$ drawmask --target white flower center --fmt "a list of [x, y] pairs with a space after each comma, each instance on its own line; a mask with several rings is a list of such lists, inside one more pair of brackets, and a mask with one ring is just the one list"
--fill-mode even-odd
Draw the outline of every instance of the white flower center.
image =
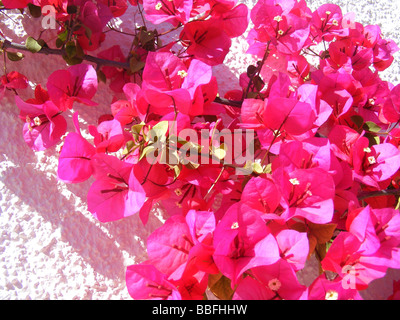
[[325, 300], [338, 300], [338, 292], [333, 290], [328, 290], [330, 291], [327, 291], [325, 296]]
[[281, 283], [279, 279], [275, 278], [271, 280], [268, 283], [268, 287], [273, 291], [278, 291], [280, 288], [282, 284]]
[[176, 73], [182, 78], [182, 79], [186, 77], [188, 75], [186, 71], [185, 70], [181, 70]]
[[371, 164], [371, 165], [376, 163], [376, 160], [374, 156], [371, 156], [367, 158], [369, 163]]

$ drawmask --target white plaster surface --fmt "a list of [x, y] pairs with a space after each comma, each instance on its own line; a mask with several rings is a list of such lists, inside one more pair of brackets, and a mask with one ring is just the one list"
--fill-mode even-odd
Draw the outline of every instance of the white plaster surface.
[[[22, 123], [18, 118], [18, 110], [10, 93], [0, 103], [0, 300], [47, 299], [91, 299], [96, 300], [131, 299], [125, 287], [125, 266], [146, 260], [146, 238], [153, 230], [161, 225], [164, 218], [163, 213], [157, 210], [150, 216], [148, 225], [144, 226], [137, 215], [120, 221], [102, 224], [95, 220], [87, 210], [86, 197], [91, 181], [70, 186], [56, 180], [57, 158], [55, 148], [37, 153], [32, 152], [26, 145], [22, 136]], [[339, 4], [345, 12], [356, 12], [357, 21], [367, 24], [379, 24], [385, 37], [393, 39], [400, 45], [400, 1], [372, 0], [329, 1], [317, 0], [307, 0], [312, 10], [327, 2]], [[222, 95], [226, 90], [238, 87], [238, 77], [253, 60], [244, 54], [247, 46], [243, 36], [234, 40], [231, 51], [226, 58], [225, 65], [216, 67], [215, 71]], [[52, 56], [33, 56], [29, 52], [21, 63], [7, 62], [8, 70], [16, 70], [24, 74], [33, 82], [45, 84], [49, 74], [63, 66], [62, 58]], [[16, 43], [23, 43], [27, 35], [38, 36], [40, 31], [40, 21], [23, 19], [21, 15], [0, 13], [0, 31]], [[100, 107], [93, 108], [76, 104], [75, 110], [79, 111], [82, 128], [95, 123], [99, 115], [108, 112], [113, 93], [102, 83], [95, 99]], [[400, 278], [399, 273], [390, 271], [390, 276], [373, 284], [372, 289], [364, 297], [376, 299], [385, 297], [391, 290], [391, 278]], [[382, 74], [383, 78], [395, 84], [400, 83], [400, 57], [398, 52], [393, 66]], [[114, 24], [123, 31], [131, 31], [138, 18], [131, 10], [129, 15], [122, 21], [118, 18]], [[126, 52], [130, 47], [129, 37], [113, 32], [107, 35], [110, 45], [118, 43]], [[311, 265], [309, 278], [304, 277], [306, 283], [314, 277]], [[26, 98], [33, 96], [31, 90], [25, 90]], [[245, 0], [250, 9], [255, 0]], [[68, 117], [69, 129], [73, 131], [72, 122]], [[1, 60], [0, 69], [4, 68]]]

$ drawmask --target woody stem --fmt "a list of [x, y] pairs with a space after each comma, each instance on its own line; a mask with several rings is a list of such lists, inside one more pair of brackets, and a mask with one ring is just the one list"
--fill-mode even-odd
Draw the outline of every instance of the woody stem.
[[396, 195], [400, 195], [400, 189], [391, 189], [389, 190], [384, 190], [368, 192], [363, 192], [359, 194], [358, 195], [358, 199], [361, 200], [369, 198], [381, 196]]
[[[84, 55], [82, 58], [83, 60], [95, 63], [98, 65], [115, 67], [118, 68], [123, 68], [129, 70], [130, 66], [128, 62], [120, 62], [111, 60], [103, 59], [89, 55]], [[30, 51], [25, 45], [14, 43], [0, 36], [0, 42], [2, 42], [2, 49], [14, 49], [20, 51]], [[61, 56], [65, 54], [65, 50], [61, 49], [54, 49], [46, 47], [42, 47], [42, 49], [36, 53], [50, 55], [57, 55]]]

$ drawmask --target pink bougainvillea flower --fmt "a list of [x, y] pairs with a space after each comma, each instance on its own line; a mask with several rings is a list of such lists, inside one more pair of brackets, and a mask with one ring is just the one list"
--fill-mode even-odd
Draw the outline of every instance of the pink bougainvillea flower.
[[383, 71], [387, 69], [391, 65], [394, 60], [393, 54], [400, 50], [396, 43], [392, 40], [388, 39], [383, 39], [381, 30], [378, 25], [374, 25], [370, 26], [365, 26], [363, 34], [366, 47], [373, 49], [373, 65], [375, 69], [379, 71]]
[[126, 141], [125, 136], [125, 132], [122, 127], [120, 122], [114, 119], [113, 120], [105, 121], [101, 122], [97, 127], [93, 126], [88, 127], [90, 133], [94, 138], [94, 143], [96, 147], [97, 152], [105, 153], [112, 152], [116, 152], [124, 146]]
[[352, 163], [351, 154], [351, 150], [358, 139], [359, 139], [360, 135], [358, 132], [353, 129], [346, 126], [339, 125], [335, 125], [331, 130], [328, 136], [330, 143], [331, 148], [334, 153], [336, 157], [350, 164]]
[[341, 117], [349, 111], [351, 107], [365, 104], [365, 96], [362, 89], [362, 85], [352, 75], [345, 72], [326, 74], [321, 79], [317, 80], [318, 84], [319, 93], [323, 99], [325, 101], [330, 105], [333, 110], [333, 115], [337, 118]]
[[187, 54], [192, 55], [197, 59], [202, 61], [212, 66], [222, 64], [231, 46], [231, 40], [230, 38], [223, 29], [220, 20], [216, 19], [209, 19], [207, 20], [200, 20], [185, 24], [184, 28], [181, 34], [181, 38], [187, 47]]
[[212, 212], [202, 212], [191, 210], [187, 219], [180, 215], [174, 215], [169, 218], [162, 227], [158, 228], [148, 237], [147, 246], [149, 261], [160, 271], [168, 275], [170, 280], [180, 280], [183, 276], [194, 275], [200, 270], [215, 273], [219, 273], [212, 260], [212, 256], [214, 249], [210, 245], [212, 242], [212, 234], [215, 225]]
[[181, 59], [169, 52], [149, 52], [146, 61], [146, 65], [143, 71], [143, 87], [157, 89], [160, 91], [172, 91], [180, 88], [185, 78], [185, 74], [187, 73], [187, 68]]
[[247, 276], [239, 282], [237, 287], [233, 296], [233, 300], [285, 300], [299, 300], [304, 299], [307, 295], [307, 288], [303, 285], [300, 284], [296, 276], [295, 272], [287, 261], [282, 259], [271, 265], [255, 267], [249, 272], [252, 276]]
[[389, 95], [382, 108], [382, 115], [384, 118], [386, 122], [397, 122], [400, 118], [400, 84], [399, 84], [392, 89]]
[[310, 65], [305, 57], [301, 55], [295, 55], [287, 58], [287, 69], [288, 73], [290, 76], [298, 79], [300, 84], [304, 82], [304, 81], [308, 76], [310, 72]]
[[263, 100], [257, 99], [244, 99], [241, 110], [241, 114], [242, 122], [241, 126], [244, 128], [253, 129], [265, 129], [264, 120], [264, 116], [265, 104]]
[[393, 280], [393, 293], [386, 299], [389, 300], [400, 300], [400, 280], [397, 281]]
[[189, 110], [181, 110], [181, 111], [192, 116], [204, 114], [209, 110], [208, 108], [212, 103], [217, 95], [218, 91], [216, 78], [212, 74], [212, 67], [205, 63], [197, 59], [193, 59], [190, 64], [186, 74], [180, 73], [185, 77], [181, 87], [185, 89], [189, 92], [192, 102], [191, 106]]
[[22, 9], [26, 7], [30, 3], [32, 3], [32, 0], [4, 0], [2, 2], [5, 8], [12, 9]]
[[[351, 233], [347, 232], [341, 232], [334, 240], [321, 264], [323, 269], [332, 271], [338, 273], [338, 274], [347, 288], [353, 288], [358, 290], [362, 290], [367, 288], [370, 282], [376, 279], [381, 278], [385, 275], [387, 268], [391, 266], [387, 264], [389, 260], [383, 256], [380, 250], [372, 255], [364, 255], [358, 251], [362, 243]], [[399, 256], [398, 250], [391, 252], [391, 260], [395, 261]]]
[[332, 176], [327, 172], [319, 168], [301, 169], [290, 171], [283, 168], [277, 168], [272, 175], [274, 180], [277, 184], [283, 197], [281, 204], [285, 211], [280, 216], [287, 220], [296, 217], [302, 217], [314, 223], [322, 224], [331, 222], [333, 216], [334, 208], [333, 200], [335, 193], [335, 186]]
[[297, 135], [303, 134], [312, 128], [316, 119], [316, 113], [310, 106], [308, 103], [299, 101], [296, 99], [275, 97], [268, 99], [264, 113], [264, 123], [266, 127], [272, 130], [286, 131], [288, 134]]
[[176, 27], [180, 23], [185, 23], [189, 20], [191, 11], [193, 6], [193, 0], [174, 0], [170, 1], [150, 0], [143, 0], [143, 7], [145, 14], [145, 18], [154, 24], [159, 24], [165, 22], [169, 23]]
[[[128, 74], [127, 70], [120, 68], [113, 67], [107, 66], [103, 66], [101, 69], [107, 79], [110, 79], [110, 89], [117, 93], [123, 92], [124, 85], [130, 82], [131, 78]], [[111, 47], [98, 53], [98, 57], [103, 59], [120, 62], [125, 62], [126, 58], [123, 53], [119, 45], [115, 45]]]
[[354, 179], [367, 185], [380, 189], [382, 188], [378, 182], [381, 182], [391, 178], [396, 173], [400, 167], [400, 152], [396, 147], [389, 143], [384, 143], [369, 147], [369, 140], [365, 137], [360, 137], [354, 145], [352, 152], [352, 159]]
[[87, 196], [88, 210], [101, 222], [115, 221], [134, 214], [138, 212], [145, 201], [146, 197], [144, 190], [137, 178], [136, 178], [131, 164], [124, 162], [113, 156], [98, 153], [91, 158], [94, 171], [94, 176], [95, 180], [90, 189]]
[[332, 280], [328, 280], [325, 274], [322, 274], [314, 280], [314, 282], [310, 285], [308, 295], [308, 300], [363, 300], [359, 293], [355, 288], [345, 288], [341, 278], [339, 278]]
[[215, 16], [222, 20], [222, 27], [226, 34], [231, 38], [237, 37], [243, 34], [246, 30], [248, 25], [249, 19], [249, 11], [246, 5], [242, 3], [238, 5], [231, 10], [222, 13]]
[[40, 151], [45, 150], [58, 143], [63, 135], [65, 134], [67, 127], [67, 122], [57, 107], [50, 101], [39, 104], [34, 104], [23, 101], [19, 96], [15, 97], [16, 104], [20, 110], [20, 116], [25, 122], [23, 130], [24, 139], [30, 148], [35, 151]]
[[356, 70], [361, 70], [370, 66], [373, 60], [373, 50], [370, 48], [363, 48], [353, 43], [352, 39], [343, 39], [334, 42], [330, 44], [329, 49], [329, 58], [331, 62], [331, 67], [335, 69], [339, 69], [345, 65], [349, 68]]
[[286, 229], [288, 230], [283, 230], [278, 233], [275, 238], [276, 238], [279, 248], [281, 258], [289, 262], [292, 268], [297, 271], [303, 268], [307, 259], [309, 251], [309, 243], [307, 233]]
[[114, 18], [115, 17], [119, 17], [123, 15], [126, 11], [128, 8], [127, 0], [115, 0], [111, 1], [107, 0], [100, 0], [100, 4], [101, 3], [107, 6], [110, 10]]
[[299, 52], [307, 43], [310, 32], [310, 11], [304, 3], [296, 6], [294, 1], [287, 2], [281, 1], [277, 2], [268, 0], [257, 1], [257, 3], [251, 11], [251, 19], [255, 26], [255, 29], [258, 35], [258, 39], [262, 42], [272, 41], [272, 44], [276, 47], [278, 51], [287, 54], [291, 54]]
[[181, 300], [181, 295], [176, 287], [169, 281], [167, 276], [158, 270], [153, 265], [147, 264], [139, 264], [135, 265], [131, 265], [127, 267], [126, 276], [126, 282], [128, 291], [132, 298], [136, 300]]
[[95, 147], [88, 142], [79, 132], [70, 132], [66, 137], [60, 153], [57, 174], [59, 179], [67, 183], [79, 183], [87, 180], [93, 175], [93, 169], [91, 159], [96, 153]]
[[311, 26], [312, 26], [311, 33], [312, 37], [318, 41], [324, 40], [329, 41], [333, 39], [335, 35], [344, 36], [348, 35], [348, 30], [342, 28], [342, 23], [343, 15], [340, 6], [333, 4], [322, 4], [318, 9], [314, 11], [312, 15]]
[[187, 73], [187, 68], [179, 58], [169, 52], [156, 52], [158, 53], [149, 52], [143, 72], [143, 79], [142, 90], [146, 100], [151, 106], [151, 111], [161, 115], [174, 111], [174, 107], [186, 114], [189, 110], [191, 106], [191, 98], [188, 90], [180, 88]]
[[224, 216], [218, 224], [214, 233], [214, 242], [215, 252], [213, 256], [215, 263], [221, 272], [227, 277], [231, 279], [232, 289], [235, 286], [241, 276], [246, 270], [257, 266], [273, 264], [280, 259], [278, 246], [275, 239], [266, 226], [259, 212], [248, 207], [243, 203], [238, 203], [231, 206], [226, 212]]
[[84, 1], [81, 5], [79, 12], [79, 19], [84, 25], [90, 29], [92, 33], [101, 33], [106, 25], [113, 17], [108, 7], [104, 4], [100, 2], [96, 4], [91, 1]]
[[372, 219], [371, 210], [369, 206], [364, 208], [360, 208], [348, 211], [348, 217], [346, 223], [347, 230], [351, 233], [362, 243], [358, 251], [366, 255], [370, 254], [374, 254], [380, 247], [380, 240], [376, 234], [374, 225]]
[[75, 101], [91, 106], [98, 105], [91, 100], [97, 92], [97, 84], [98, 86], [97, 74], [92, 65], [80, 64], [78, 65], [74, 65], [65, 70], [59, 70], [52, 73], [48, 78], [47, 87], [50, 98], [61, 111], [64, 111], [72, 108], [72, 106]]
[[258, 177], [254, 177], [249, 180], [244, 188], [242, 193], [241, 200], [243, 202], [250, 207], [256, 210], [267, 213], [272, 213], [276, 210], [280, 203], [281, 196], [279, 191], [277, 187], [273, 181], [269, 178], [264, 178], [260, 176]]
[[0, 79], [0, 98], [1, 100], [4, 95], [6, 89], [12, 90], [13, 89], [24, 89], [28, 87], [28, 79], [23, 75], [15, 71], [13, 71], [5, 75], [3, 75]]
[[174, 215], [167, 220], [162, 227], [155, 230], [147, 239], [147, 249], [150, 261], [155, 266], [162, 272], [168, 275], [172, 279], [179, 280], [182, 276], [184, 266], [187, 262], [190, 249], [192, 248], [194, 244], [187, 224], [184, 217], [179, 215]]
[[214, 213], [210, 211], [202, 211], [190, 210], [186, 215], [186, 223], [188, 224], [191, 235], [194, 243], [199, 243], [199, 242], [208, 244], [212, 245], [212, 233], [214, 232], [216, 224]]
[[128, 83], [123, 86], [123, 91], [126, 97], [126, 100], [120, 100], [114, 101], [111, 105], [111, 111], [114, 118], [120, 122], [123, 126], [133, 122], [135, 117], [139, 117], [142, 121], [145, 117], [145, 114], [140, 114], [139, 109], [137, 105], [136, 99], [141, 89], [137, 84], [133, 83]]

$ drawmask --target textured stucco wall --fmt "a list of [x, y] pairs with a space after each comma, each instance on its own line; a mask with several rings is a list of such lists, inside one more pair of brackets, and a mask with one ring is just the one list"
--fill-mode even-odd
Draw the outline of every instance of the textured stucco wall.
[[[57, 181], [56, 175], [57, 159], [54, 148], [34, 154], [25, 144], [22, 137], [22, 124], [18, 118], [18, 111], [10, 94], [0, 102], [0, 299], [130, 299], [125, 286], [125, 266], [146, 260], [145, 240], [152, 230], [163, 224], [163, 214], [157, 211], [151, 216], [148, 224], [144, 227], [136, 215], [120, 221], [104, 224], [98, 223], [86, 209], [86, 194], [91, 182], [75, 185], [67, 185]], [[400, 44], [400, 1], [369, 0], [333, 1], [309, 0], [308, 4], [313, 9], [327, 2], [339, 4], [345, 12], [356, 12], [357, 21], [367, 24], [379, 24], [385, 37], [393, 39]], [[237, 77], [253, 59], [243, 54], [247, 47], [243, 36], [234, 41], [231, 53], [227, 56], [225, 65], [215, 68], [221, 93], [238, 86]], [[64, 64], [60, 57], [31, 57], [27, 53], [27, 58], [18, 63], [8, 63], [8, 67], [24, 74], [33, 82], [45, 83], [46, 77]], [[38, 36], [41, 22], [24, 19], [18, 14], [5, 15], [0, 12], [0, 31], [16, 42], [23, 43], [27, 35]], [[95, 122], [98, 116], [109, 111], [112, 94], [106, 86], [100, 85], [95, 101], [99, 102], [99, 107], [92, 108], [76, 104], [75, 110], [79, 111], [82, 128]], [[383, 298], [390, 289], [391, 282], [389, 278], [374, 283], [366, 298]], [[398, 52], [392, 67], [383, 73], [383, 78], [395, 84], [400, 83], [400, 56]], [[130, 45], [128, 37], [113, 32], [109, 35], [110, 45], [118, 43], [127, 51]], [[114, 21], [122, 31], [130, 31], [138, 17], [131, 11], [128, 19]], [[390, 277], [399, 277], [398, 273], [391, 272]], [[249, 7], [256, 2], [247, 0]], [[67, 119], [71, 128], [71, 119]]]

